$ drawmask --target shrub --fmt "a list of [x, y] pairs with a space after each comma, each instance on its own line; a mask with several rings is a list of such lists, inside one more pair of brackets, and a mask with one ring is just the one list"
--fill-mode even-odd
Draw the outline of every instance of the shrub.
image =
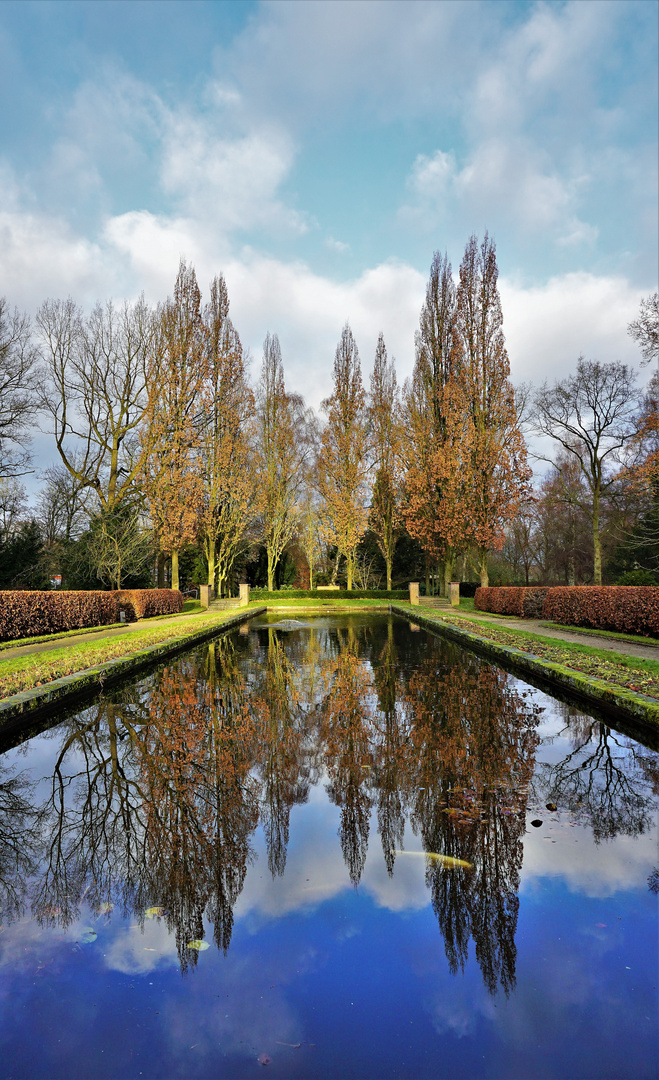
[[0, 591], [0, 640], [4, 641], [65, 632], [82, 628], [106, 625], [119, 622], [121, 609], [125, 611], [128, 621], [156, 615], [179, 613], [183, 606], [183, 595], [178, 591], [159, 589], [114, 591], [30, 591], [12, 590]]
[[362, 599], [366, 598], [400, 600], [408, 598], [410, 592], [406, 589], [392, 590], [340, 590], [336, 591], [288, 589], [270, 592], [266, 589], [256, 588], [250, 588], [250, 600], [301, 599], [308, 599], [312, 598], [329, 600], [344, 599]]
[[180, 590], [162, 589], [136, 589], [132, 590], [120, 590], [117, 594], [120, 606], [125, 610], [129, 621], [161, 615], [179, 613], [183, 608], [184, 598]]
[[542, 612], [544, 618], [567, 625], [583, 626], [590, 628], [659, 636], [659, 586], [568, 586], [548, 589]]
[[119, 621], [119, 601], [117, 592], [91, 591], [28, 591], [8, 590], [0, 592], [0, 640], [9, 640], [114, 623]]
[[659, 585], [659, 582], [655, 574], [643, 569], [637, 569], [628, 571], [618, 578], [616, 582], [617, 586], [654, 586]]
[[474, 604], [475, 609], [493, 613], [515, 615], [528, 618], [537, 618], [543, 615], [543, 602], [549, 589], [541, 587], [480, 587], [475, 591]]

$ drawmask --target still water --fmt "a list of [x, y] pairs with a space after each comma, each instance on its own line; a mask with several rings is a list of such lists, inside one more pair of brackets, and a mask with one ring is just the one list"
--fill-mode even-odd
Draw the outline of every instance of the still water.
[[657, 1076], [657, 819], [659, 754], [400, 618], [354, 617], [257, 620], [112, 693], [0, 756], [0, 1076], [16, 1078], [235, 1078], [252, 1076], [358, 1078], [648, 1078]]

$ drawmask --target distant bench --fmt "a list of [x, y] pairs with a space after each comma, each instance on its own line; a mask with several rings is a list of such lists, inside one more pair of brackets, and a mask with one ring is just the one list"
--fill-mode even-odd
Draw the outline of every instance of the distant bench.
[[319, 585], [315, 587], [317, 591], [340, 591], [340, 585]]

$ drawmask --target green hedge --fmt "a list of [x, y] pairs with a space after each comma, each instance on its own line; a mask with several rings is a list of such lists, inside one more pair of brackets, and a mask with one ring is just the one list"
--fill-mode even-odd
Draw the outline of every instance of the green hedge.
[[401, 600], [409, 597], [409, 590], [330, 590], [326, 589], [316, 590], [298, 590], [286, 589], [278, 591], [270, 591], [259, 588], [250, 588], [250, 599], [257, 600], [309, 599], [368, 599]]

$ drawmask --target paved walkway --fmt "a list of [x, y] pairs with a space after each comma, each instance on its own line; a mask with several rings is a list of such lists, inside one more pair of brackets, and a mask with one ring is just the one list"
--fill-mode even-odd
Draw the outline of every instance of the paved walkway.
[[496, 624], [503, 629], [527, 631], [542, 637], [551, 638], [585, 645], [630, 656], [659, 661], [659, 642], [655, 645], [638, 644], [622, 639], [612, 638], [589, 633], [581, 633], [575, 628], [555, 629], [536, 619], [521, 619], [508, 616], [502, 618], [492, 613], [459, 611], [452, 607], [446, 599], [434, 598], [431, 602], [421, 603], [419, 607], [441, 610], [454, 615], [457, 621], [463, 618], [477, 622], [482, 621]]

